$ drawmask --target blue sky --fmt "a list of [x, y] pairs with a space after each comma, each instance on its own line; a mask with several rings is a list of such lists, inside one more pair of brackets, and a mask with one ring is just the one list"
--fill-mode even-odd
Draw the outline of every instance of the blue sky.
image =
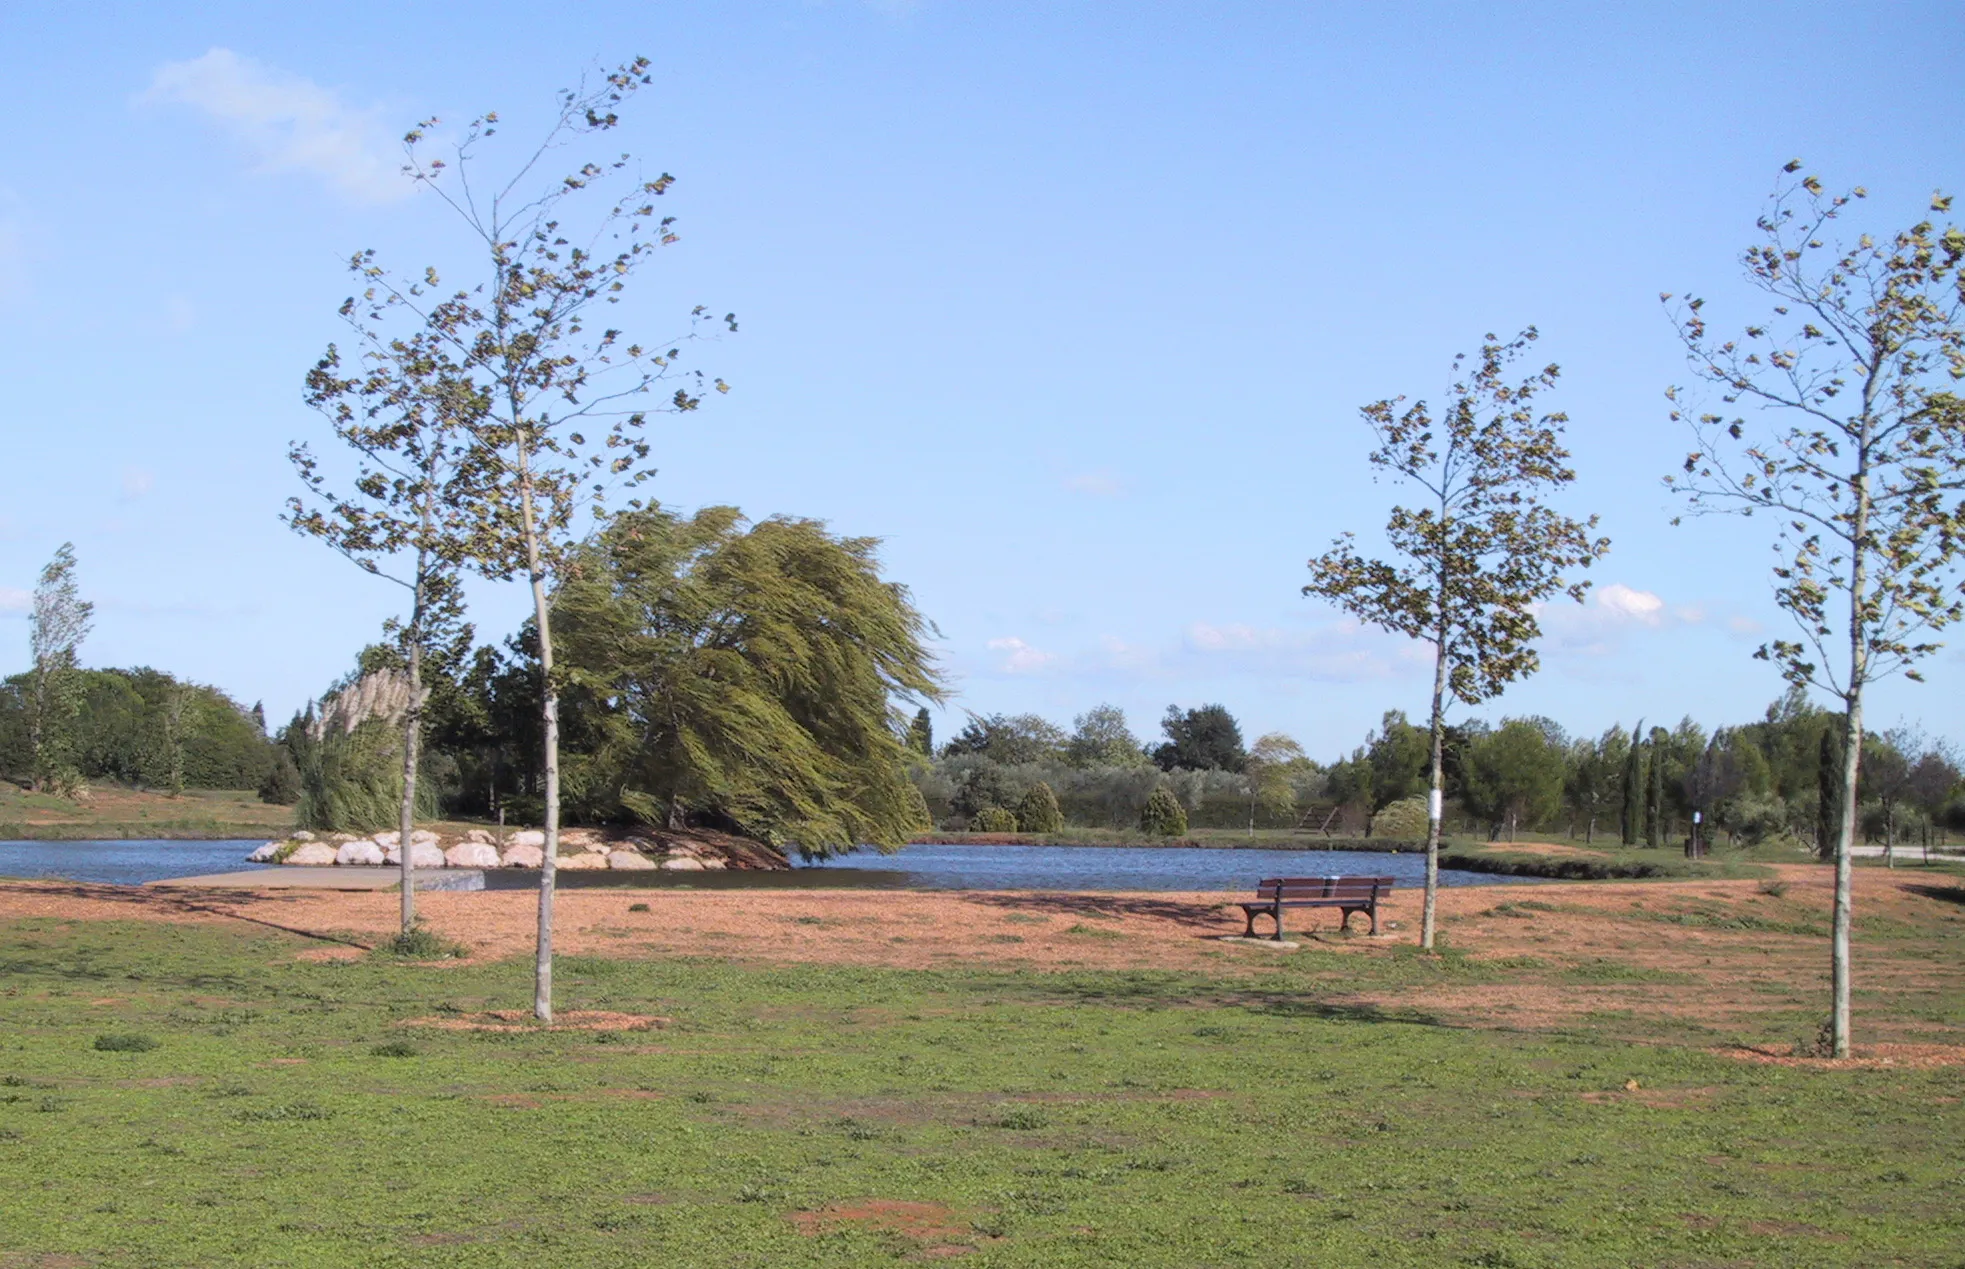
[[[1144, 737], [1167, 703], [1225, 702], [1252, 733], [1284, 729], [1325, 757], [1355, 743], [1385, 708], [1424, 709], [1424, 652], [1354, 627], [1299, 595], [1306, 559], [1346, 528], [1374, 536], [1395, 491], [1369, 481], [1359, 404], [1396, 393], [1437, 397], [1452, 353], [1533, 322], [1562, 377], [1580, 479], [1566, 505], [1600, 515], [1614, 545], [1588, 606], [1549, 614], [1544, 672], [1485, 711], [1550, 714], [1576, 731], [1692, 713], [1709, 724], [1756, 716], [1780, 685], [1750, 650], [1781, 626], [1758, 525], [1712, 520], [1674, 529], [1660, 479], [1685, 452], [1661, 392], [1687, 377], [1657, 293], [1699, 290], [1722, 325], [1756, 315], [1734, 263], [1781, 163], [1798, 154], [1832, 186], [1868, 185], [1867, 228], [1908, 224], [1935, 188], [1965, 189], [1956, 121], [1965, 75], [1965, 28], [1951, 4], [1479, 5], [803, 3], [517, 5], [52, 4], [15, 0], [0, 13], [0, 148], [0, 378], [9, 387], [0, 480], [0, 669], [26, 664], [25, 592], [56, 545], [73, 539], [98, 617], [86, 662], [153, 665], [213, 683], [281, 718], [344, 671], [398, 596], [280, 524], [289, 440], [325, 438], [300, 398], [301, 376], [339, 329], [345, 257], [365, 246], [409, 270], [463, 259], [455, 226], [395, 178], [395, 139], [415, 119], [499, 110], [513, 139], [532, 135], [555, 90], [598, 61], [650, 55], [657, 81], [626, 118], [623, 145], [680, 180], [669, 197], [681, 234], [625, 314], [630, 333], [661, 340], [695, 303], [738, 312], [743, 329], [691, 354], [735, 391], [657, 430], [658, 495], [671, 504], [806, 515], [885, 540], [884, 561], [939, 627], [959, 710], [1037, 710], [1061, 721], [1103, 699], [1122, 705]], [[1956, 740], [1965, 661], [1954, 647], [1930, 667], [1930, 684], [1879, 689], [1871, 722], [1915, 719]], [[517, 587], [476, 588], [479, 629], [503, 635], [525, 608]]]

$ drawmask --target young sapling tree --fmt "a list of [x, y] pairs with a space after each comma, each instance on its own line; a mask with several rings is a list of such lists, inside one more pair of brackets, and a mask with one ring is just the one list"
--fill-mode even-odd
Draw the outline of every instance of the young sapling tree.
[[1419, 507], [1394, 506], [1385, 531], [1395, 557], [1391, 562], [1362, 557], [1348, 531], [1309, 565], [1314, 578], [1302, 593], [1329, 601], [1369, 624], [1434, 645], [1434, 674], [1430, 713], [1430, 791], [1421, 947], [1434, 948], [1444, 781], [1444, 713], [1449, 697], [1471, 705], [1490, 698], [1538, 668], [1539, 605], [1560, 593], [1580, 603], [1590, 583], [1566, 576], [1570, 569], [1586, 568], [1608, 550], [1608, 538], [1591, 536], [1598, 520], [1579, 521], [1556, 512], [1543, 499], [1575, 481], [1563, 439], [1567, 415], [1537, 413], [1536, 399], [1555, 385], [1560, 369], [1552, 364], [1511, 383], [1507, 370], [1539, 336], [1532, 326], [1509, 343], [1488, 335], [1472, 365], [1456, 356], [1447, 407], [1437, 419], [1423, 400], [1402, 409], [1405, 397], [1380, 400], [1360, 411], [1380, 442], [1368, 458], [1373, 466], [1424, 495]]
[[[465, 125], [446, 160], [425, 155], [432, 119], [405, 135], [406, 173], [456, 215], [483, 270], [476, 285], [436, 299], [435, 282], [409, 283], [384, 270], [369, 252], [356, 258], [366, 286], [354, 305], [378, 323], [392, 313], [412, 315], [428, 347], [443, 349], [447, 370], [477, 403], [467, 428], [491, 475], [477, 500], [478, 529], [466, 552], [476, 568], [496, 579], [524, 578], [530, 588], [540, 681], [545, 842], [538, 912], [533, 1011], [551, 1021], [553, 912], [560, 816], [559, 723], [560, 672], [555, 661], [550, 592], [569, 549], [584, 529], [583, 512], [601, 513], [609, 488], [632, 489], [653, 475], [645, 429], [652, 413], [696, 410], [705, 384], [698, 373], [665, 397], [656, 395], [678, 375], [679, 347], [635, 344], [602, 319], [661, 247], [676, 241], [671, 218], [657, 218], [655, 204], [674, 183], [670, 175], [647, 176], [626, 153], [589, 161], [548, 176], [540, 169], [566, 148], [595, 142], [621, 122], [616, 108], [650, 82], [648, 59], [638, 58], [606, 74], [602, 83], [563, 91], [544, 137], [502, 180], [479, 180], [479, 149], [498, 132], [498, 116], [488, 113]], [[691, 333], [708, 312], [699, 306], [691, 314]]]
[[[367, 572], [395, 583], [407, 591], [408, 619], [389, 622], [407, 670], [409, 694], [401, 722], [402, 785], [398, 824], [401, 933], [410, 937], [415, 929], [415, 867], [412, 841], [425, 703], [424, 661], [433, 648], [469, 642], [470, 630], [464, 623], [460, 571], [486, 530], [486, 496], [497, 470], [473, 435], [485, 404], [448, 354], [450, 349], [426, 330], [391, 337], [381, 321], [391, 308], [418, 298], [438, 281], [433, 271], [401, 298], [385, 294], [366, 305], [343, 304], [342, 315], [351, 325], [360, 353], [351, 367], [334, 344], [306, 376], [306, 401], [328, 418], [335, 436], [358, 456], [347, 492], [333, 491], [318, 459], [304, 443], [291, 446], [290, 457], [309, 495], [289, 499], [285, 520], [297, 532], [320, 539]], [[365, 256], [350, 267], [364, 272]]]
[[[1965, 231], [1925, 219], [1882, 239], [1861, 233], [1853, 244], [1834, 241], [1836, 223], [1865, 190], [1832, 196], [1794, 160], [1757, 223], [1762, 239], [1741, 255], [1747, 281], [1770, 300], [1771, 315], [1730, 338], [1710, 332], [1700, 297], [1679, 300], [1674, 314], [1692, 374], [1718, 396], [1719, 410], [1697, 409], [1674, 387], [1672, 418], [1689, 424], [1694, 445], [1669, 485], [1686, 498], [1690, 514], [1760, 515], [1774, 527], [1774, 600], [1795, 622], [1799, 637], [1764, 644], [1755, 655], [1776, 664], [1788, 682], [1820, 689], [1842, 703], [1835, 833], [1835, 894], [1831, 934], [1831, 1052], [1849, 1056], [1852, 866], [1867, 687], [1893, 674], [1920, 681], [1917, 665], [1942, 647], [1936, 635], [1965, 615], [1955, 574], [1965, 522], [1965, 406], [1952, 387], [1965, 373]], [[1945, 213], [1951, 199], [1938, 193], [1930, 210]]]

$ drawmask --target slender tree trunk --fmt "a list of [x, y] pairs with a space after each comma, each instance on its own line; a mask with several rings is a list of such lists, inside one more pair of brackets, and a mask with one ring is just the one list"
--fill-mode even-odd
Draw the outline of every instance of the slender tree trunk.
[[1835, 884], [1832, 929], [1832, 1057], [1849, 1057], [1851, 1038], [1850, 942], [1852, 923], [1853, 879], [1852, 850], [1858, 815], [1857, 795], [1863, 734], [1862, 696], [1867, 674], [1867, 653], [1864, 611], [1866, 596], [1866, 544], [1869, 503], [1866, 454], [1852, 483], [1856, 504], [1850, 535], [1852, 544], [1849, 603], [1850, 668], [1847, 683], [1840, 817], [1835, 864]]
[[[1430, 952], [1435, 946], [1437, 926], [1436, 914], [1440, 844], [1443, 824], [1443, 713], [1447, 676], [1447, 639], [1443, 614], [1437, 634], [1435, 677], [1431, 699], [1430, 724], [1430, 774], [1425, 872], [1420, 947]], [[1446, 608], [1443, 579], [1439, 598], [1442, 614]]]
[[531, 478], [530, 437], [521, 430], [518, 451], [522, 522], [529, 578], [535, 609], [542, 682], [542, 763], [544, 770], [544, 846], [540, 881], [535, 968], [535, 1016], [544, 1023], [552, 1023], [553, 924], [559, 820], [558, 709], [545, 572]]

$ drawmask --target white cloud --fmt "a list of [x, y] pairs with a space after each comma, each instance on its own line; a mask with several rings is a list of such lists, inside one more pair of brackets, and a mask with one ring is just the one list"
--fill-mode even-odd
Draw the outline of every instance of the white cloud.
[[139, 100], [146, 104], [185, 104], [205, 114], [245, 149], [260, 172], [298, 171], [314, 174], [354, 202], [381, 202], [404, 196], [411, 188], [389, 153], [390, 134], [377, 110], [349, 105], [339, 94], [308, 79], [241, 56], [228, 49], [214, 48], [199, 58], [162, 65]]
[[1670, 628], [1701, 624], [1707, 619], [1704, 609], [1694, 605], [1673, 605], [1658, 594], [1616, 581], [1594, 588], [1581, 606], [1559, 599], [1540, 606], [1536, 613], [1549, 639], [1549, 650], [1583, 656], [1607, 656], [1619, 651], [1625, 636], [1635, 630], [1661, 631]]
[[1635, 589], [1620, 583], [1611, 583], [1594, 591], [1596, 607], [1615, 618], [1633, 621], [1652, 627], [1661, 625], [1665, 615], [1665, 602], [1655, 593]]
[[32, 594], [28, 591], [15, 588], [0, 587], [0, 614], [23, 614], [29, 611], [32, 605]]
[[1119, 497], [1123, 492], [1123, 485], [1119, 477], [1108, 469], [1098, 469], [1093, 471], [1067, 476], [1062, 483], [1066, 490], [1094, 497]]
[[1047, 667], [1057, 661], [1057, 655], [1033, 647], [1017, 636], [990, 639], [987, 644], [988, 649], [1006, 654], [999, 668], [1005, 673], [1016, 674], [1034, 673]]
[[1393, 677], [1429, 660], [1430, 651], [1415, 641], [1400, 639], [1347, 618], [1334, 622], [1289, 629], [1197, 622], [1186, 627], [1182, 648], [1195, 664], [1204, 664], [1213, 672], [1250, 673], [1267, 677], [1328, 682], [1359, 682]]

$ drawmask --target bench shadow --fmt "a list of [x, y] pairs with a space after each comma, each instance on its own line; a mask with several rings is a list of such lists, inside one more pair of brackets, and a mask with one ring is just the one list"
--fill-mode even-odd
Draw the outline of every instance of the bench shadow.
[[1161, 899], [1140, 896], [1068, 892], [1046, 893], [1012, 893], [968, 892], [960, 895], [963, 902], [1010, 911], [1037, 912], [1058, 916], [1146, 917], [1192, 928], [1206, 927], [1211, 933], [1218, 933], [1225, 919], [1221, 904]]

